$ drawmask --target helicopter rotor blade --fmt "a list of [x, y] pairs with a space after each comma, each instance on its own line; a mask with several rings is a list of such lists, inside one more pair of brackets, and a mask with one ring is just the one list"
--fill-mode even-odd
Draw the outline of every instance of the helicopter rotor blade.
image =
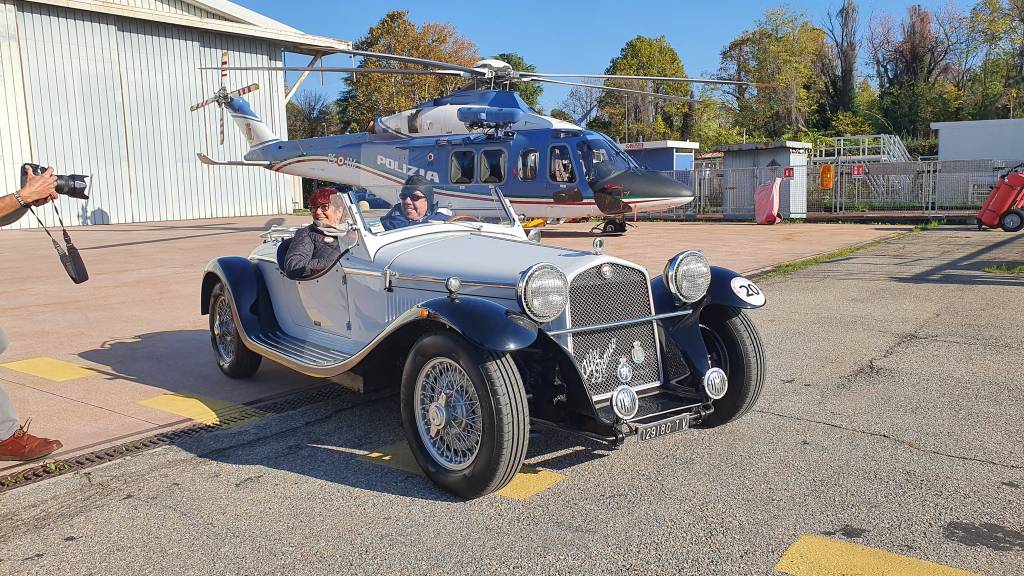
[[221, 87], [224, 87], [226, 84], [227, 75], [229, 58], [229, 54], [227, 50], [223, 50], [220, 67], [220, 73]]
[[697, 102], [697, 99], [678, 96], [631, 89], [608, 86], [565, 81], [543, 78], [529, 78], [525, 80], [531, 81], [589, 88], [599, 90], [638, 94], [674, 101], [683, 102]]
[[219, 144], [222, 145], [224, 144], [225, 130], [225, 112], [222, 106], [220, 109], [219, 134]]
[[208, 105], [216, 102], [216, 97], [211, 97], [191, 106], [189, 110], [193, 112]]
[[262, 67], [236, 67], [227, 67], [227, 70], [252, 71], [310, 72], [345, 73], [374, 73], [420, 75], [443, 75], [463, 77], [470, 77], [470, 74], [455, 70], [432, 70], [410, 69], [375, 68], [341, 67], [272, 67], [268, 66]]
[[259, 90], [260, 87], [258, 83], [254, 83], [244, 87], [227, 93], [228, 97], [241, 96]]
[[770, 87], [776, 85], [762, 83], [728, 80], [675, 77], [626, 75], [591, 74], [576, 74], [564, 73], [552, 74], [533, 72], [518, 72], [519, 75], [525, 79], [542, 78], [582, 78], [605, 79], [637, 80], [668, 81], [711, 84], [730, 85], [739, 85], [761, 87]]
[[420, 65], [449, 70], [455, 70], [466, 73], [473, 76], [487, 76], [486, 72], [473, 68], [449, 63], [414, 57], [364, 51], [356, 50], [339, 50], [338, 52], [366, 58], [372, 58]]

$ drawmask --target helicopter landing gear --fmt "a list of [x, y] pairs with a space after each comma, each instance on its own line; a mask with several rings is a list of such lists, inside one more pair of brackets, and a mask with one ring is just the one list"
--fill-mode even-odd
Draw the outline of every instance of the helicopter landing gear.
[[622, 219], [606, 219], [601, 225], [593, 227], [592, 232], [599, 232], [605, 234], [619, 234], [627, 232], [627, 224], [624, 218]]

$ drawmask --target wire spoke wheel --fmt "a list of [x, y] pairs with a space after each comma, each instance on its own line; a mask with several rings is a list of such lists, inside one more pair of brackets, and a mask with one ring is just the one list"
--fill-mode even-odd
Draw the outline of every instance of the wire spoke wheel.
[[448, 470], [463, 470], [471, 465], [479, 452], [483, 436], [483, 423], [479, 399], [471, 379], [459, 364], [445, 356], [428, 361], [418, 373], [414, 391], [414, 410], [418, 432], [424, 446], [435, 461]]
[[230, 304], [225, 297], [221, 296], [217, 300], [215, 307], [215, 316], [212, 328], [218, 354], [223, 362], [229, 363], [234, 359], [237, 342], [237, 336], [232, 312]]

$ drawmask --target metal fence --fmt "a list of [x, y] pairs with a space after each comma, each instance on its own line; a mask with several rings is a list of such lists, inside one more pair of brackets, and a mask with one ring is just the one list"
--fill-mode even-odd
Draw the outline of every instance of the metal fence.
[[[899, 213], [926, 216], [951, 215], [968, 215], [979, 210], [999, 177], [1015, 166], [1017, 161], [942, 161], [882, 162], [858, 164], [833, 163], [832, 189], [823, 188], [820, 167], [824, 162], [815, 162], [805, 167], [794, 167], [794, 178], [786, 181], [780, 196], [782, 205], [790, 205], [789, 193], [798, 194], [804, 181], [806, 188], [806, 210], [808, 216], [823, 215], [886, 214]], [[753, 190], [759, 185], [783, 176], [784, 167], [722, 169], [719, 165], [698, 163], [693, 170], [669, 172], [665, 174], [691, 186], [695, 195], [694, 200], [685, 206], [663, 212], [644, 214], [640, 218], [657, 219], [682, 219], [707, 216], [745, 218], [754, 212]]]

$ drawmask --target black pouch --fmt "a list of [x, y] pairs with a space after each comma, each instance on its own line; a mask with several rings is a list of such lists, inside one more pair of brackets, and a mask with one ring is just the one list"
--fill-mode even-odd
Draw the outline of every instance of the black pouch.
[[78, 249], [74, 245], [67, 230], [64, 225], [58, 209], [55, 204], [53, 207], [61, 226], [66, 249], [53, 237], [49, 230], [31, 207], [29, 209], [46, 232], [50, 238], [62, 264], [68, 275], [75, 284], [81, 284], [89, 279], [89, 275]]

